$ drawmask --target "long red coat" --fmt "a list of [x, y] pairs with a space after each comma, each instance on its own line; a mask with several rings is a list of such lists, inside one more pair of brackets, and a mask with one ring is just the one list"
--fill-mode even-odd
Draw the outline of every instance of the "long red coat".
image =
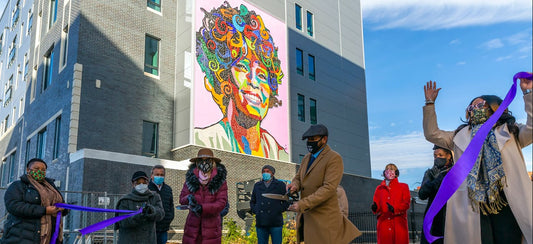
[[186, 175], [186, 180], [180, 195], [179, 201], [181, 205], [189, 205], [188, 195], [193, 194], [198, 203], [203, 206], [201, 216], [198, 216], [190, 210], [187, 217], [184, 230], [183, 241], [184, 244], [220, 244], [222, 235], [222, 227], [220, 214], [226, 205], [228, 196], [227, 197], [226, 168], [221, 164], [217, 163], [216, 170], [213, 170], [210, 181], [204, 186], [200, 185], [198, 178], [198, 171], [195, 164], [191, 164]]
[[[378, 215], [377, 228], [377, 238], [378, 244], [409, 244], [408, 231], [407, 212], [410, 205], [410, 192], [407, 184], [398, 182], [397, 177], [387, 186], [384, 179], [376, 188], [373, 200], [377, 205], [377, 209], [374, 213]], [[387, 205], [387, 202], [394, 207], [394, 213], [390, 212]]]

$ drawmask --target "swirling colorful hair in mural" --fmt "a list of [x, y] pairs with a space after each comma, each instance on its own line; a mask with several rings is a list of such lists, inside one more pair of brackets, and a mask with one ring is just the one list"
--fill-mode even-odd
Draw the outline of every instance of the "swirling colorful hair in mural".
[[202, 25], [196, 34], [196, 51], [197, 61], [205, 75], [204, 82], [206, 89], [210, 91], [214, 99], [224, 114], [230, 98], [231, 90], [228, 82], [236, 84], [231, 72], [231, 68], [244, 56], [251, 53], [257, 57], [267, 69], [268, 73], [268, 82], [271, 89], [269, 108], [276, 107], [281, 105], [281, 100], [277, 100], [278, 92], [278, 85], [282, 83], [283, 73], [281, 67], [281, 62], [278, 57], [278, 49], [275, 45], [269, 30], [265, 26], [262, 18], [253, 11], [249, 11], [245, 5], [240, 5], [240, 9], [232, 8], [227, 1], [220, 7], [209, 12], [202, 8], [205, 15], [202, 21]]

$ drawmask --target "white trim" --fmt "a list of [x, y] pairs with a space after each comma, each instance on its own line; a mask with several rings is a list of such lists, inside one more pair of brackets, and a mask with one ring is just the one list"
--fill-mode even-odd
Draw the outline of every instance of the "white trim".
[[[17, 151], [17, 147], [14, 148], [8, 152], [4, 154], [4, 157], [2, 157], [2, 161], [6, 160], [7, 158], [13, 154], [13, 152], [16, 152]], [[16, 156], [15, 154], [14, 156]]]
[[62, 114], [62, 109], [57, 112], [57, 113], [52, 116], [45, 122], [39, 127], [35, 130], [28, 136], [26, 137], [26, 141], [30, 139], [34, 136], [44, 128], [46, 127], [59, 116]]
[[187, 170], [190, 163], [189, 160], [176, 161], [156, 158], [151, 158], [143, 156], [128, 154], [106, 151], [91, 149], [82, 149], [70, 154], [70, 163], [83, 159], [93, 159], [123, 163], [141, 165], [149, 166], [162, 165], [168, 169]]
[[154, 13], [159, 15], [162, 16], [162, 5], [161, 7], [161, 11], [158, 11], [147, 6], [147, 10]]

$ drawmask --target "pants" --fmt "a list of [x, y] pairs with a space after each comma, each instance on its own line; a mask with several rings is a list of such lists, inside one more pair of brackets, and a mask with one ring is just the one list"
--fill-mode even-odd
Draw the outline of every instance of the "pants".
[[[513, 244], [515, 243], [520, 244], [522, 240], [522, 233], [518, 224], [508, 204], [497, 214], [492, 214], [486, 215], [480, 214], [481, 235], [482, 243], [485, 244]], [[503, 191], [499, 192], [502, 194], [503, 198], [507, 201]]]
[[156, 232], [157, 242], [157, 244], [166, 244], [166, 243], [168, 239], [168, 234], [165, 230], [165, 232]]
[[269, 242], [269, 236], [271, 236], [272, 242], [272, 244], [281, 244], [282, 242], [282, 226], [278, 227], [256, 227], [257, 234], [258, 240], [258, 244], [268, 244]]

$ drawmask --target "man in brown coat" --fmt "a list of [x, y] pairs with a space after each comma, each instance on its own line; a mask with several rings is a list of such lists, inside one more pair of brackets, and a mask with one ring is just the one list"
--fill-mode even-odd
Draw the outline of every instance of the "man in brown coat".
[[287, 185], [291, 192], [300, 191], [301, 199], [290, 206], [288, 210], [298, 212], [297, 220], [298, 242], [305, 241], [306, 244], [327, 244], [348, 243], [361, 234], [357, 228], [344, 216], [341, 213], [336, 193], [336, 189], [340, 182], [343, 174], [343, 162], [341, 156], [327, 145], [328, 131], [324, 125], [313, 125], [302, 135], [302, 140], [307, 139], [307, 146], [309, 153], [303, 159], [299, 169], [291, 184]]

